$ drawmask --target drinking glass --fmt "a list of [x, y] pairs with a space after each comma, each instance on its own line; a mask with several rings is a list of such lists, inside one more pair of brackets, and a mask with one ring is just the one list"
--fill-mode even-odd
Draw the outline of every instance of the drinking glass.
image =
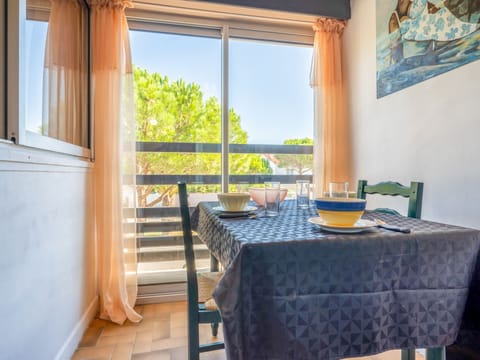
[[328, 197], [343, 198], [348, 198], [349, 184], [348, 182], [330, 182], [328, 188]]
[[310, 182], [307, 180], [297, 180], [296, 183], [296, 197], [297, 207], [303, 209], [305, 209], [309, 207], [310, 195]]
[[269, 217], [278, 216], [280, 207], [280, 182], [268, 181], [264, 183], [265, 189], [265, 216]]

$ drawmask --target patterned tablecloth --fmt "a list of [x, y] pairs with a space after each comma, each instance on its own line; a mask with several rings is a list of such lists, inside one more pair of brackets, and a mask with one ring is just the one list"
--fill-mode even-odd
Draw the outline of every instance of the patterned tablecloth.
[[[476, 230], [380, 213], [373, 214], [389, 223], [411, 227], [412, 233], [404, 234], [376, 228], [360, 234], [334, 234], [325, 232], [306, 220], [316, 215], [313, 208], [305, 210], [297, 209], [294, 201], [284, 201], [279, 217], [250, 219], [220, 219], [212, 209], [218, 203], [200, 203], [192, 217], [199, 237], [227, 270], [215, 291], [214, 296], [222, 315], [227, 358], [232, 360], [317, 359], [325, 360], [372, 354], [395, 348], [416, 348], [444, 346], [453, 343], [458, 333], [480, 244], [480, 232]], [[366, 211], [365, 218], [373, 217], [372, 213]]]

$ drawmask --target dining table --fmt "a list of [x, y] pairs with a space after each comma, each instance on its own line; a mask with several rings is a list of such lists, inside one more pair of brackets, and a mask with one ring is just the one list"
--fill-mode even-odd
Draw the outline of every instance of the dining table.
[[441, 348], [454, 343], [460, 331], [473, 281], [479, 268], [477, 261], [480, 245], [480, 230], [373, 211], [365, 211], [361, 219], [372, 220], [376, 217], [388, 224], [410, 229], [408, 234], [374, 226], [348, 233], [327, 231], [312, 220], [319, 220], [314, 204], [305, 209], [297, 208], [295, 200], [284, 200], [276, 217], [263, 216], [262, 208], [256, 210], [256, 217], [220, 217], [217, 202], [200, 202], [192, 215], [192, 224], [198, 236], [224, 268], [224, 273], [213, 294], [222, 318], [227, 360], [304, 360], [311, 359], [334, 360], [351, 357], [370, 355], [393, 349]]

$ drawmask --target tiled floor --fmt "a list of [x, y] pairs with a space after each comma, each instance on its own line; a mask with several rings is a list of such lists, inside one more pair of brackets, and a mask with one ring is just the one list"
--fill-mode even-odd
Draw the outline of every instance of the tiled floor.
[[[129, 359], [138, 360], [187, 360], [187, 315], [185, 302], [170, 303], [154, 304], [137, 306], [136, 310], [143, 315], [143, 319], [140, 323], [136, 324], [127, 321], [124, 325], [120, 326], [103, 320], [94, 319], [85, 333], [78, 347], [71, 360], [101, 360], [125, 360]], [[390, 351], [381, 354], [368, 357], [356, 358], [356, 360], [400, 360], [400, 351]], [[225, 355], [223, 350], [201, 354], [201, 360], [225, 360]], [[202, 342], [216, 341], [211, 335], [210, 325], [204, 324], [200, 334]], [[219, 337], [222, 337], [220, 326]], [[417, 356], [417, 360], [424, 357]]]
[[[122, 326], [98, 319], [94, 319], [85, 333], [71, 360], [99, 359], [104, 360], [123, 360], [128, 359], [141, 360], [187, 360], [187, 323], [186, 302], [177, 302], [175, 303], [167, 303], [136, 306], [136, 310], [143, 315], [143, 320], [137, 324], [128, 321]], [[202, 354], [202, 360], [225, 360], [224, 350]], [[218, 341], [211, 337], [210, 325], [202, 323], [201, 342]], [[222, 336], [220, 327], [219, 335]]]

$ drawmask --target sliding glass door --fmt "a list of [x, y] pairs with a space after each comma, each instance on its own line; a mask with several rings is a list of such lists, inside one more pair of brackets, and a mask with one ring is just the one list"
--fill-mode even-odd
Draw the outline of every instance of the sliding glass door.
[[[181, 176], [186, 176], [189, 185], [190, 201], [192, 206], [199, 201], [213, 199], [220, 188], [221, 154], [214, 149], [221, 142], [221, 103], [220, 99], [221, 79], [221, 43], [220, 38], [183, 35], [155, 32], [131, 31], [132, 55], [135, 68], [134, 72], [137, 130], [137, 162], [138, 276], [140, 285], [183, 282], [185, 278], [183, 251], [183, 243], [176, 218], [178, 205], [176, 183]], [[208, 252], [197, 239], [195, 246], [200, 268], [207, 268], [209, 264]]]

